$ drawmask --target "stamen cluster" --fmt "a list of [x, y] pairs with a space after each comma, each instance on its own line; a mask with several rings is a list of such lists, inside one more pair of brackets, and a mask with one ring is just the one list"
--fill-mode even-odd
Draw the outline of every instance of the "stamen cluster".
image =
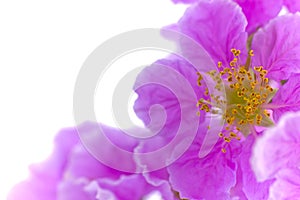
[[[211, 100], [200, 99], [197, 104], [200, 110], [203, 110], [208, 113], [221, 115], [225, 121], [225, 129], [218, 134], [227, 143], [234, 139], [240, 140], [242, 136], [246, 136], [252, 132], [253, 132], [255, 126], [268, 126], [272, 124], [272, 120], [270, 118], [270, 113], [264, 108], [264, 104], [267, 104], [275, 94], [275, 90], [269, 85], [269, 79], [266, 77], [268, 72], [262, 66], [250, 67], [251, 63], [251, 59], [254, 55], [253, 50], [250, 50], [248, 54], [248, 58], [245, 64], [242, 64], [239, 57], [242, 51], [235, 49], [230, 49], [234, 57], [228, 66], [223, 66], [222, 62], [218, 62], [218, 66], [219, 70], [214, 70], [206, 72], [215, 84], [214, 88], [218, 91], [225, 91], [225, 94], [215, 96], [209, 93], [207, 87], [205, 90], [205, 95], [210, 97]], [[198, 75], [198, 85], [201, 86], [203, 78], [200, 72]], [[224, 153], [225, 149], [222, 150]]]

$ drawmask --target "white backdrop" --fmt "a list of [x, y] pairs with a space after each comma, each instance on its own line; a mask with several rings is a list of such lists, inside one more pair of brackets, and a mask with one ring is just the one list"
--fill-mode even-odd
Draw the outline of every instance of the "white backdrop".
[[[72, 111], [72, 98], [75, 80], [82, 64], [88, 55], [99, 45], [104, 41], [117, 34], [139, 28], [158, 28], [176, 22], [184, 11], [185, 7], [181, 5], [174, 5], [168, 0], [132, 0], [126, 1], [122, 0], [96, 1], [59, 0], [45, 1], [31, 0], [27, 1], [14, 0], [10, 1], [1, 1], [0, 6], [0, 114], [1, 123], [0, 156], [1, 161], [0, 168], [0, 199], [5, 199], [6, 194], [13, 185], [27, 176], [27, 166], [31, 163], [43, 160], [51, 152], [53, 136], [62, 128], [74, 125]], [[147, 64], [162, 56], [156, 52], [149, 56], [137, 56], [137, 58], [145, 58], [137, 64]], [[97, 119], [109, 124], [111, 119], [102, 113]]]

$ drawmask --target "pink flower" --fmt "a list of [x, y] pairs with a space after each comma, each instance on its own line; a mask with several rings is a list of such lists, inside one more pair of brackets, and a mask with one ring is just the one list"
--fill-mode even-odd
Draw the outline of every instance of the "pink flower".
[[[277, 16], [283, 7], [284, 6], [286, 6], [290, 12], [294, 13], [300, 10], [300, 2], [296, 0], [232, 0], [238, 3], [247, 19], [248, 23], [246, 30], [250, 33], [254, 33], [257, 29], [263, 26], [269, 22], [269, 21]], [[171, 0], [175, 3], [182, 3], [189, 4], [199, 2], [204, 0]]]
[[[298, 93], [297, 74], [300, 70], [300, 57], [299, 53], [300, 35], [297, 31], [300, 27], [300, 16], [291, 14], [275, 18], [255, 33], [253, 38], [249, 38], [246, 30], [247, 20], [240, 6], [232, 1], [220, 0], [200, 1], [190, 6], [184, 15], [174, 27], [178, 31], [193, 39], [205, 49], [219, 70], [213, 71], [203, 68], [203, 72], [208, 72], [216, 89], [222, 86], [219, 81], [225, 85], [226, 97], [205, 95], [205, 82], [201, 82], [201, 76], [196, 76], [195, 68], [183, 59], [174, 55], [158, 62], [144, 70], [137, 79], [150, 82], [155, 76], [170, 82], [174, 82], [174, 87], [178, 87], [175, 77], [161, 74], [157, 63], [167, 66], [183, 75], [188, 80], [200, 99], [198, 103], [200, 110], [199, 127], [197, 136], [191, 147], [174, 163], [168, 167], [172, 188], [179, 192], [181, 198], [194, 199], [228, 199], [236, 197], [247, 199], [267, 199], [269, 186], [274, 180], [268, 180], [260, 184], [256, 179], [250, 165], [250, 156], [255, 137], [265, 133], [262, 132], [272, 125], [283, 113], [293, 110], [299, 110], [300, 99]], [[140, 88], [136, 90], [139, 96], [135, 105], [136, 112], [147, 125], [149, 121], [148, 110], [152, 105], [157, 104], [163, 105], [166, 109], [168, 120], [162, 132], [166, 135], [175, 134], [180, 120], [195, 120], [196, 110], [194, 100], [187, 99], [179, 105], [176, 101], [176, 97], [166, 88], [151, 84], [146, 87]], [[203, 123], [203, 115], [208, 117], [212, 114], [222, 116], [225, 121], [225, 126], [218, 136], [220, 136], [211, 152], [199, 157], [200, 148], [206, 145], [205, 135], [207, 131], [207, 123]], [[184, 40], [179, 38], [178, 42], [186, 58], [200, 62], [199, 52], [194, 50], [192, 46], [187, 45]], [[193, 117], [186, 119], [182, 119], [179, 110], [183, 107]], [[286, 85], [281, 85], [281, 80], [287, 80]], [[189, 127], [185, 127], [188, 135]], [[210, 97], [215, 103], [210, 102]], [[200, 87], [194, 84], [198, 82]], [[246, 49], [251, 47], [251, 51]]]
[[289, 113], [283, 116], [276, 126], [266, 131], [262, 137], [258, 138], [254, 146], [252, 160], [252, 165], [256, 175], [259, 180], [275, 179], [274, 183], [270, 187], [270, 194], [269, 199], [288, 200], [299, 199], [300, 195], [300, 171], [299, 167], [300, 159], [300, 127], [299, 123], [300, 117], [300, 111], [295, 113]]
[[[146, 178], [141, 174], [129, 173], [125, 173], [111, 168], [103, 164], [97, 160], [85, 150], [79, 140], [77, 129], [73, 128], [68, 128], [60, 131], [55, 140], [55, 145], [54, 150], [50, 157], [42, 163], [31, 166], [31, 175], [29, 179], [15, 186], [8, 197], [8, 200], [74, 200], [74, 199], [85, 200], [103, 199], [112, 200], [139, 200], [154, 192], [160, 192], [162, 197], [166, 199], [173, 199], [173, 194], [167, 181], [156, 181], [148, 182]], [[101, 125], [103, 129], [109, 139], [116, 145], [126, 150], [131, 151], [138, 145], [137, 141], [118, 130]], [[98, 124], [91, 123], [87, 122], [78, 128], [87, 131], [83, 134], [89, 134], [97, 129]], [[120, 165], [135, 165], [133, 160], [120, 161]], [[112, 150], [109, 156], [114, 156]], [[100, 140], [98, 144], [102, 145]]]

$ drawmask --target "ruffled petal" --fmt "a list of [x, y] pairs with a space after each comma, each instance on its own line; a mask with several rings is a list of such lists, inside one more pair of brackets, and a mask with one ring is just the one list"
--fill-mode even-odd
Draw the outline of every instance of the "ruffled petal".
[[221, 151], [220, 142], [218, 142], [214, 148], [207, 156], [203, 158], [198, 158], [199, 150], [201, 145], [201, 141], [197, 140], [192, 145], [178, 160], [168, 167], [168, 171], [170, 175], [169, 180], [174, 190], [177, 191], [182, 199], [230, 199], [230, 190], [235, 184], [235, 165], [232, 161], [232, 155], [229, 149], [225, 155]]
[[122, 173], [103, 164], [95, 158], [89, 153], [86, 150], [82, 145], [78, 145], [73, 150], [69, 157], [69, 161], [68, 164], [65, 169], [65, 176], [68, 176], [74, 178], [79, 178], [83, 177], [89, 179], [94, 179], [102, 177], [108, 177], [112, 179], [116, 179], [119, 178]]
[[[29, 179], [15, 186], [10, 193], [8, 199], [11, 200], [28, 199], [32, 200], [75, 199], [94, 199], [81, 188], [89, 183], [85, 181], [105, 177], [114, 180], [118, 179], [124, 173], [111, 168], [101, 163], [85, 150], [80, 142], [78, 132], [81, 136], [85, 136], [99, 146], [103, 145], [103, 140], [96, 140], [95, 134], [98, 130], [99, 124], [95, 123], [84, 123], [77, 130], [76, 128], [64, 129], [60, 131], [55, 140], [55, 144], [53, 152], [48, 159], [41, 163], [30, 166], [31, 174]], [[118, 129], [108, 127], [101, 125], [107, 138], [116, 146], [128, 151], [133, 151], [134, 147], [137, 146], [138, 140], [135, 140]], [[134, 171], [136, 167], [132, 157], [131, 160], [121, 160], [118, 154], [114, 150], [116, 149], [105, 149], [109, 152], [104, 152], [107, 156], [114, 157], [114, 161], [124, 165], [128, 164]], [[79, 193], [74, 193], [73, 189]], [[84, 182], [78, 181], [79, 180], [85, 180]], [[60, 187], [58, 191], [58, 186]]]
[[[146, 68], [141, 72], [137, 78], [135, 85], [135, 92], [139, 95], [134, 105], [134, 109], [138, 117], [142, 119], [148, 128], [158, 133], [158, 132], [165, 133], [164, 137], [173, 137], [179, 127], [181, 120], [186, 121], [186, 128], [189, 128], [188, 124], [186, 120], [200, 122], [204, 120], [204, 113], [200, 117], [196, 114], [198, 110], [196, 106], [198, 99], [203, 96], [204, 88], [197, 85], [197, 81], [198, 77], [196, 69], [191, 65], [178, 57], [171, 56], [169, 58], [161, 60]], [[186, 119], [182, 119], [182, 110], [187, 117]], [[157, 107], [153, 106], [158, 105], [164, 109], [164, 111]], [[167, 116], [163, 125], [163, 116]], [[143, 83], [148, 83], [145, 85], [141, 84]]]
[[[215, 62], [215, 64], [219, 61], [223, 62], [223, 64], [229, 66], [229, 63], [233, 58], [231, 51], [232, 48], [240, 49], [242, 53], [247, 53], [246, 48], [247, 34], [245, 30], [247, 22], [245, 17], [240, 7], [234, 2], [223, 0], [214, 0], [210, 1], [201, 1], [187, 9], [187, 11], [179, 22], [180, 31], [193, 39], [201, 45], [205, 49]], [[183, 46], [183, 51], [188, 51], [188, 53], [193, 53], [196, 57], [198, 52], [191, 51], [189, 46]]]
[[284, 4], [288, 9], [290, 12], [294, 13], [298, 11], [300, 11], [300, 1], [296, 0], [283, 0]]
[[269, 193], [269, 188], [273, 181], [274, 180], [269, 180], [262, 182], [258, 182], [252, 169], [250, 163], [250, 157], [252, 152], [252, 148], [254, 141], [254, 137], [251, 135], [249, 135], [243, 144], [243, 148], [239, 158], [239, 166], [241, 171], [240, 176], [236, 176], [240, 179], [237, 180], [237, 184], [242, 184], [242, 191], [244, 191], [240, 193], [245, 195], [246, 199], [257, 199], [264, 200], [268, 199]]
[[60, 183], [57, 188], [57, 198], [54, 199], [61, 200], [72, 200], [76, 199], [85, 200], [94, 200], [96, 195], [92, 193], [90, 193], [84, 190], [84, 188], [89, 182], [86, 180], [82, 180], [78, 179], [76, 180], [70, 181], [65, 181]]
[[300, 195], [300, 170], [297, 168], [293, 168], [289, 169], [285, 169], [280, 171], [276, 176], [276, 180], [274, 184], [270, 187], [270, 199], [283, 200], [295, 200], [299, 199]]
[[121, 176], [119, 180], [114, 181], [107, 179], [98, 179], [97, 182], [99, 186], [103, 189], [109, 190], [110, 191], [114, 193], [118, 198], [118, 199], [127, 200], [139, 200], [149, 195], [153, 192], [159, 192], [163, 199], [170, 199], [170, 200], [174, 199], [174, 196], [170, 189], [170, 187], [166, 181], [162, 183], [159, 183], [156, 185], [149, 184], [143, 176], [139, 174], [140, 175], [136, 174], [132, 175], [126, 176]]
[[276, 127], [266, 130], [261, 138], [258, 138], [253, 150], [253, 154], [251, 160], [252, 167], [255, 173], [258, 180], [264, 180], [269, 179], [275, 177], [276, 173], [282, 169], [289, 167], [294, 167], [298, 165], [300, 160], [299, 156], [300, 154], [300, 112], [295, 113], [289, 113], [283, 116]]
[[299, 83], [300, 78], [300, 74], [295, 74], [297, 75], [291, 75], [291, 76], [285, 84], [278, 90], [276, 94], [272, 100], [272, 106], [274, 106], [273, 111], [273, 117], [275, 121], [278, 121], [281, 116], [285, 113], [291, 111], [299, 111], [300, 109], [300, 81]]
[[256, 66], [263, 66], [268, 72], [268, 77], [277, 81], [285, 80], [289, 78], [292, 73], [300, 73], [300, 36], [299, 32], [300, 26], [300, 15], [296, 14], [290, 14], [283, 16], [279, 17], [273, 20], [263, 28], [258, 31], [253, 37], [252, 48], [254, 50], [253, 65]]
[[245, 15], [247, 19], [248, 23], [246, 30], [250, 33], [256, 32], [257, 28], [258, 28], [264, 25], [270, 20], [276, 17], [279, 13], [282, 7], [282, 0], [235, 0], [242, 8], [243, 12]]

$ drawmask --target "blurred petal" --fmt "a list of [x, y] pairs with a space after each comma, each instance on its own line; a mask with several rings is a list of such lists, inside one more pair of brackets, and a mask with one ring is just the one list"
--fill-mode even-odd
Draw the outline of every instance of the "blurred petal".
[[29, 199], [32, 200], [39, 200], [42, 198], [46, 200], [51, 200], [56, 199], [56, 187], [58, 183], [63, 176], [65, 167], [68, 161], [68, 156], [72, 149], [78, 142], [78, 137], [77, 132], [75, 128], [68, 128], [60, 131], [55, 139], [54, 150], [48, 159], [43, 162], [30, 166], [31, 175], [30, 175], [29, 179], [15, 186], [10, 193], [8, 197], [9, 200]]
[[270, 199], [283, 200], [299, 200], [300, 198], [300, 170], [297, 168], [292, 168], [290, 169], [285, 169], [280, 171], [276, 176], [276, 180], [274, 184], [270, 187]]
[[237, 181], [237, 183], [241, 182], [242, 186], [243, 193], [245, 194], [247, 200], [248, 199], [257, 199], [264, 200], [268, 199], [269, 192], [269, 188], [273, 181], [274, 180], [270, 180], [262, 182], [258, 182], [252, 169], [250, 165], [250, 158], [254, 141], [254, 139], [253, 135], [249, 135], [243, 144], [243, 148], [239, 158], [239, 166], [241, 170], [241, 175]]
[[268, 77], [277, 81], [285, 80], [289, 78], [292, 73], [300, 73], [300, 35], [299, 31], [300, 27], [300, 15], [296, 14], [290, 15], [281, 16], [273, 20], [263, 28], [258, 31], [253, 37], [252, 48], [254, 50], [253, 65], [256, 66], [263, 66], [268, 72]]
[[253, 153], [251, 160], [252, 167], [257, 177], [260, 181], [268, 179], [275, 177], [276, 173], [282, 169], [289, 167], [294, 167], [299, 165], [300, 159], [299, 157], [300, 153], [300, 112], [296, 113], [289, 113], [283, 116], [280, 120], [278, 124], [273, 128], [266, 130], [261, 138], [258, 138], [254, 146]]
[[86, 149], [80, 145], [79, 145], [75, 148], [74, 148], [69, 158], [69, 162], [65, 170], [65, 176], [69, 176], [73, 178], [78, 178], [83, 177], [89, 179], [94, 179], [102, 177], [108, 177], [113, 179], [117, 179], [123, 173], [114, 169], [111, 168], [103, 164], [86, 151]]
[[152, 192], [157, 191], [162, 195], [163, 199], [168, 199], [172, 200], [173, 198], [173, 194], [170, 189], [170, 186], [165, 182], [160, 184], [154, 185], [149, 184], [143, 176], [139, 174], [133, 174], [135, 175], [125, 176], [121, 176], [117, 181], [113, 181], [108, 179], [100, 179], [97, 181], [98, 185], [102, 188], [113, 192], [118, 198], [118, 199], [127, 200], [139, 200], [146, 196]]
[[93, 197], [93, 195], [88, 193], [89, 192], [84, 191], [84, 188], [88, 182], [83, 180], [78, 179], [75, 181], [65, 181], [58, 185], [57, 194], [57, 200], [72, 200], [76, 199], [81, 200], [94, 200], [95, 198], [95, 193]]
[[7, 198], [7, 200], [18, 200], [22, 199], [27, 200], [42, 200], [40, 199], [47, 200], [51, 200], [56, 199], [56, 184], [50, 181], [34, 177], [32, 177], [26, 181], [22, 182], [15, 186], [14, 187], [10, 192]]
[[289, 10], [290, 12], [294, 13], [298, 11], [300, 11], [300, 1], [298, 0], [283, 0], [285, 5]]

